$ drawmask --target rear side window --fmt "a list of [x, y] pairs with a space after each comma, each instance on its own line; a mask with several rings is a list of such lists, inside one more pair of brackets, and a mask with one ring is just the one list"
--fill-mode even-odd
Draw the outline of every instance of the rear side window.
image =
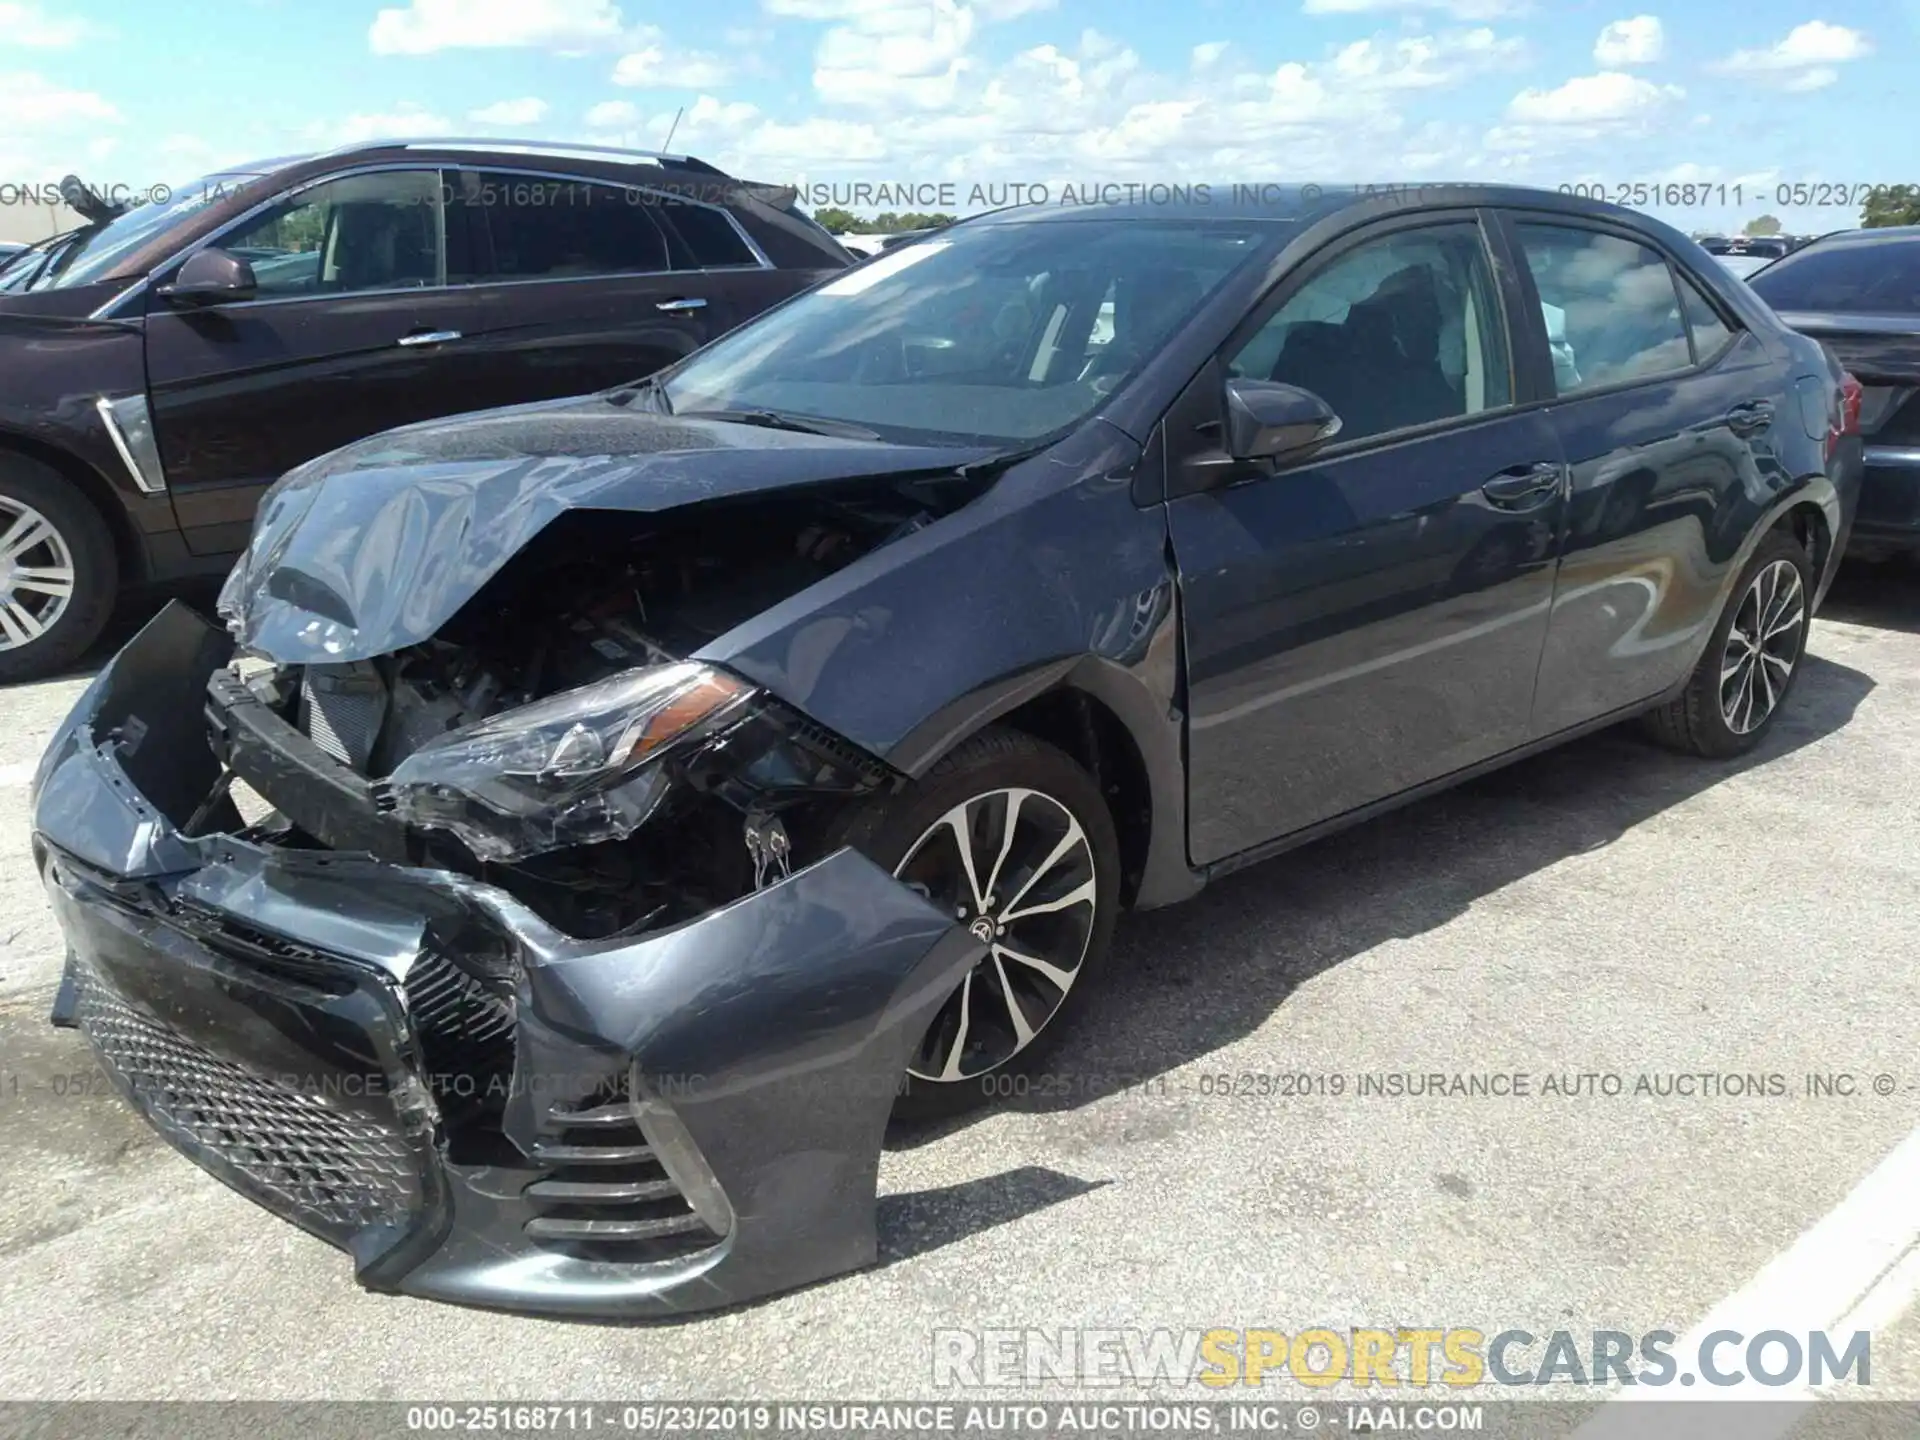
[[693, 268], [710, 268], [758, 264], [755, 255], [724, 212], [707, 206], [664, 197], [659, 203], [657, 213], [684, 244], [684, 253]]
[[472, 280], [562, 279], [665, 271], [668, 267], [666, 240], [655, 219], [656, 197], [631, 187], [503, 172], [462, 171], [451, 192], [455, 207], [464, 214], [475, 239]]
[[1830, 311], [1907, 314], [1920, 310], [1920, 239], [1908, 234], [1880, 236], [1863, 235], [1813, 244], [1789, 255], [1750, 277], [1747, 283], [1776, 310]]
[[1515, 228], [1539, 294], [1552, 356], [1557, 393], [1564, 395], [1687, 369], [1694, 361], [1673, 275], [1662, 255], [1630, 239], [1580, 227], [1523, 223]]
[[1684, 275], [1678, 275], [1677, 280], [1687, 321], [1692, 337], [1695, 362], [1704, 364], [1719, 355], [1732, 340], [1732, 332], [1694, 283]]

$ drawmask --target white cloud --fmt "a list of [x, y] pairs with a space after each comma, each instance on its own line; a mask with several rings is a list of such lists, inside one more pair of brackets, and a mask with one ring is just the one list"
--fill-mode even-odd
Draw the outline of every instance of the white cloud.
[[386, 138], [408, 138], [454, 134], [455, 128], [446, 117], [412, 104], [403, 104], [388, 112], [352, 114], [338, 121], [317, 123], [308, 127], [305, 133], [315, 142], [348, 145]]
[[1209, 69], [1218, 63], [1228, 49], [1228, 42], [1208, 42], [1192, 47], [1190, 59], [1191, 68], [1197, 71]]
[[[844, 104], [889, 106], [903, 103], [925, 109], [940, 109], [955, 101], [959, 77], [970, 65], [966, 52], [974, 33], [975, 11], [952, 0], [924, 0], [917, 4], [877, 4], [870, 0], [839, 0], [843, 22], [827, 30], [815, 53], [814, 88], [823, 100]], [[776, 9], [787, 2], [814, 9], [830, 8], [836, 0], [770, 0]]]
[[597, 130], [621, 128], [633, 125], [639, 118], [639, 109], [631, 102], [622, 100], [602, 102], [590, 107], [585, 116], [586, 125]]
[[30, 48], [68, 48], [103, 32], [90, 21], [71, 15], [50, 15], [40, 4], [15, 2], [0, 3], [0, 45], [15, 45]]
[[1602, 66], [1611, 68], [1626, 65], [1648, 63], [1659, 60], [1664, 52], [1664, 34], [1661, 21], [1652, 15], [1641, 15], [1608, 23], [1600, 32], [1593, 51], [1594, 60]]
[[546, 101], [532, 96], [518, 99], [502, 100], [468, 112], [468, 119], [481, 124], [512, 126], [536, 125], [547, 113], [549, 108]]
[[1784, 82], [1783, 88], [1789, 92], [1808, 92], [1826, 87], [1836, 82], [1840, 76], [1838, 70], [1832, 67], [1822, 66], [1800, 71]]
[[1406, 11], [1437, 11], [1461, 21], [1483, 21], [1526, 13], [1530, 6], [1527, 0], [1303, 0], [1302, 11], [1308, 14], [1352, 14]]
[[1784, 39], [1769, 47], [1736, 51], [1712, 67], [1726, 73], [1743, 73], [1781, 71], [1827, 66], [1861, 58], [1871, 52], [1871, 44], [1860, 31], [1820, 21], [1812, 21], [1795, 27]]
[[1525, 54], [1524, 41], [1496, 36], [1492, 30], [1484, 28], [1448, 36], [1378, 37], [1355, 42], [1338, 51], [1331, 64], [1331, 76], [1341, 84], [1380, 89], [1419, 89], [1453, 85], [1472, 72], [1508, 63]]
[[35, 127], [54, 127], [76, 122], [112, 122], [121, 119], [118, 110], [101, 95], [93, 91], [63, 88], [35, 73], [19, 72], [0, 76], [0, 126], [10, 131]]
[[369, 29], [369, 44], [375, 54], [422, 54], [450, 48], [582, 48], [618, 39], [622, 29], [621, 11], [607, 0], [411, 0], [405, 8], [388, 8], [378, 11]]
[[963, 78], [980, 67], [968, 52], [980, 25], [1002, 22], [1051, 7], [1055, 0], [805, 0], [764, 0], [765, 10], [776, 16], [829, 24], [815, 51], [814, 89], [824, 104], [938, 110], [951, 108], [961, 99]]
[[611, 78], [614, 83], [621, 86], [698, 89], [717, 87], [728, 79], [728, 66], [717, 56], [706, 52], [682, 51], [672, 46], [658, 27], [642, 26], [625, 38], [634, 47], [617, 62]]
[[1522, 123], [1554, 125], [1617, 122], [1640, 118], [1685, 95], [1678, 87], [1656, 85], [1642, 78], [1616, 71], [1574, 78], [1551, 90], [1527, 89], [1517, 94], [1507, 109], [1511, 118]]
[[994, 22], [1010, 20], [1028, 14], [1054, 9], [1056, 0], [973, 0], [974, 7], [987, 21]]

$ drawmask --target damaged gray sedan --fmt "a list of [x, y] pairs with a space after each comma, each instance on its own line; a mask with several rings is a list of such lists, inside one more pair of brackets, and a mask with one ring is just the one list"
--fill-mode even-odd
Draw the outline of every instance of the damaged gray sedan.
[[1265, 190], [1259, 203], [1015, 212], [965, 223], [846, 272], [651, 379], [599, 395], [398, 429], [301, 466], [270, 491], [213, 622], [171, 605], [101, 671], [55, 738], [34, 781], [35, 852], [71, 951], [54, 1021], [82, 1029], [119, 1089], [169, 1141], [231, 1186], [347, 1251], [368, 1287], [533, 1312], [614, 1316], [699, 1310], [808, 1282], [873, 1260], [877, 1163], [887, 1123], [1020, 1092], [1098, 978], [1119, 910], [1179, 901], [1212, 877], [1594, 726], [1642, 714], [1679, 748], [1724, 757], [1758, 744], [1785, 702], [1850, 519], [1860, 457], [1845, 376], [1668, 227], [1567, 196], [1461, 187], [1356, 195]]

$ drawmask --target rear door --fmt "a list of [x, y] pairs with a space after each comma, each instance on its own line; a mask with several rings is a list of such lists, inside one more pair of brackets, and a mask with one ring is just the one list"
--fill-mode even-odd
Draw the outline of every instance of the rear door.
[[259, 286], [253, 299], [201, 307], [175, 307], [155, 293], [146, 314], [146, 358], [155, 428], [176, 513], [190, 547], [199, 553], [222, 553], [243, 547], [261, 488], [306, 459], [381, 430], [464, 408], [447, 359], [471, 312], [468, 296], [448, 288], [440, 173], [433, 168], [393, 168], [328, 179], [283, 197], [212, 240], [251, 263]]
[[1775, 458], [1776, 426], [1803, 423], [1787, 363], [1637, 232], [1589, 219], [1516, 211], [1505, 215], [1510, 247], [1520, 266], [1528, 347], [1544, 358], [1556, 402], [1549, 412], [1571, 472], [1570, 498], [1535, 707], [1534, 732], [1543, 737], [1660, 695], [1688, 674], [1719, 611], [1721, 591], [1752, 528], [1790, 478]]
[[[1167, 414], [1169, 523], [1179, 571], [1187, 657], [1190, 857], [1202, 865], [1333, 818], [1492, 757], [1525, 741], [1553, 578], [1553, 545], [1562, 521], [1564, 477], [1551, 423], [1516, 385], [1505, 315], [1510, 308], [1479, 216], [1469, 212], [1378, 226], [1281, 284]], [[1231, 375], [1287, 382], [1319, 393], [1343, 420], [1338, 441], [1299, 464], [1239, 469], [1221, 453], [1223, 383]]]
[[458, 362], [475, 408], [582, 394], [641, 378], [685, 356], [736, 323], [729, 277], [762, 269], [755, 252], [721, 209], [675, 200], [638, 186], [543, 173], [478, 168], [454, 173], [449, 223], [468, 235], [471, 266], [454, 278], [471, 286], [481, 320]]

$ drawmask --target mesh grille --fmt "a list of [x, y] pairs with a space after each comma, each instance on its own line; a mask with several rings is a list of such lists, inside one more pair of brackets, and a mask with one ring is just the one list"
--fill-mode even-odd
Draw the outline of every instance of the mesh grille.
[[79, 966], [77, 1020], [104, 1063], [129, 1087], [142, 1110], [168, 1140], [191, 1154], [215, 1157], [241, 1174], [262, 1202], [343, 1243], [362, 1228], [383, 1224], [405, 1226], [420, 1201], [416, 1159], [397, 1130], [342, 1111], [256, 1076], [133, 1011]]

